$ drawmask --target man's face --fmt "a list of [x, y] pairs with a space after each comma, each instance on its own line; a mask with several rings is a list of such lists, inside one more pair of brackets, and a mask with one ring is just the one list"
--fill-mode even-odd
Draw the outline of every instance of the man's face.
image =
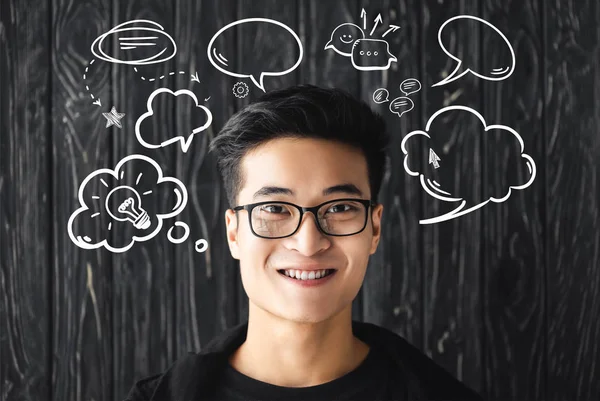
[[[329, 236], [320, 232], [311, 213], [304, 213], [301, 225], [295, 234], [286, 238], [274, 239], [259, 238], [251, 232], [247, 210], [239, 211], [237, 217], [231, 209], [226, 213], [228, 243], [233, 257], [240, 260], [241, 277], [243, 285], [251, 303], [263, 310], [284, 319], [299, 322], [319, 322], [334, 316], [351, 305], [362, 284], [369, 258], [376, 250], [380, 236], [380, 224], [383, 205], [369, 208], [367, 224], [363, 232], [348, 236]], [[241, 168], [245, 183], [238, 195], [238, 205], [268, 201], [288, 201], [304, 207], [315, 206], [324, 202], [341, 198], [371, 199], [366, 160], [361, 151], [348, 146], [328, 140], [280, 138], [265, 143], [243, 156]], [[282, 275], [277, 270], [290, 267], [302, 270], [302, 264], [317, 263], [337, 269], [335, 273], [320, 285], [305, 287]], [[354, 185], [362, 194], [339, 192], [323, 195], [324, 189], [345, 184]], [[294, 194], [278, 193], [253, 197], [262, 187], [279, 187], [289, 189]]]

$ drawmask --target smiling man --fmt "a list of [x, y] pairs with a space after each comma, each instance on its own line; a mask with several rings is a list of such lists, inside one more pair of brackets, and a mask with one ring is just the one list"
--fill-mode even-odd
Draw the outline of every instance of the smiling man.
[[211, 144], [211, 151], [216, 152], [230, 206], [225, 215], [227, 239], [232, 257], [239, 260], [242, 283], [249, 300], [248, 321], [222, 333], [198, 353], [192, 353], [175, 362], [166, 372], [138, 381], [131, 390], [128, 400], [182, 401], [195, 400], [417, 400], [481, 400], [479, 396], [394, 332], [372, 324], [352, 320], [352, 303], [361, 288], [370, 256], [377, 251], [384, 208], [377, 198], [385, 168], [389, 139], [383, 119], [362, 102], [339, 90], [303, 85], [268, 93], [233, 116]]

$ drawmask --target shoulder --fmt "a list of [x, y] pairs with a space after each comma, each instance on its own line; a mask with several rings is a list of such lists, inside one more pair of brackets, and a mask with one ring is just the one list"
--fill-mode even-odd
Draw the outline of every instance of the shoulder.
[[393, 374], [399, 377], [405, 377], [413, 394], [418, 394], [426, 399], [433, 400], [483, 400], [482, 396], [459, 380], [452, 374], [402, 337], [389, 329], [370, 323], [364, 323], [364, 333], [368, 333], [369, 340], [391, 358]]
[[159, 373], [136, 381], [123, 401], [147, 401], [151, 400], [151, 398], [160, 381], [164, 374], [165, 373]]

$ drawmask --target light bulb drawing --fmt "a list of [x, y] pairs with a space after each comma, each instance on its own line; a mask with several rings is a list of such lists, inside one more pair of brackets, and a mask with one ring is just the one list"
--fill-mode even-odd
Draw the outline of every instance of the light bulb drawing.
[[112, 189], [106, 198], [105, 206], [107, 211], [112, 218], [119, 221], [128, 221], [132, 223], [135, 228], [142, 230], [147, 228], [151, 225], [151, 221], [149, 215], [141, 206], [141, 198], [138, 192], [130, 186], [124, 185]]

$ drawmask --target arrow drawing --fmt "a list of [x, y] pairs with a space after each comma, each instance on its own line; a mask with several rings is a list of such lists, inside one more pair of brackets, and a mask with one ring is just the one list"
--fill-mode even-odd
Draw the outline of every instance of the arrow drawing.
[[363, 8], [361, 12], [361, 14], [360, 16], [363, 20], [363, 29], [367, 30], [366, 29], [366, 17], [367, 15], [365, 9]]
[[198, 74], [196, 71], [195, 76], [193, 73], [191, 76], [191, 81], [194, 81], [200, 83], [199, 76], [198, 78]]
[[430, 147], [429, 156], [429, 164], [433, 164], [434, 168], [436, 169], [440, 167], [438, 161], [440, 161], [440, 159], [436, 153]]
[[389, 29], [381, 36], [384, 37], [390, 32], [394, 32], [399, 29], [400, 29], [400, 26], [390, 24]]
[[382, 23], [382, 18], [381, 14], [378, 14], [378, 15], [374, 21], [374, 25], [370, 33], [370, 36], [372, 36], [379, 23]]
[[95, 105], [101, 106], [101, 101], [99, 97], [97, 100], [92, 103]]

